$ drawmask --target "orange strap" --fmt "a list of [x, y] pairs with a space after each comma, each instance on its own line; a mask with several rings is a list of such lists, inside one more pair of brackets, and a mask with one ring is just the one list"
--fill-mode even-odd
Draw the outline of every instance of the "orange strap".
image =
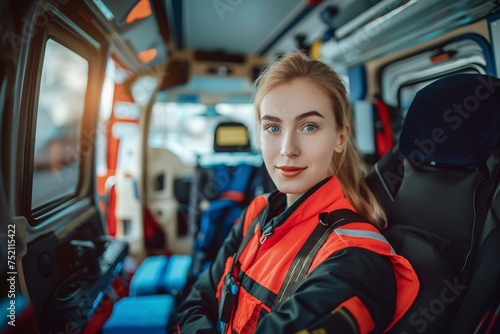
[[354, 296], [340, 304], [337, 308], [334, 309], [332, 313], [337, 312], [341, 312], [342, 309], [347, 309], [354, 318], [356, 322], [359, 329], [359, 333], [369, 333], [373, 330], [375, 326], [372, 318], [370, 313], [361, 300], [356, 296]]

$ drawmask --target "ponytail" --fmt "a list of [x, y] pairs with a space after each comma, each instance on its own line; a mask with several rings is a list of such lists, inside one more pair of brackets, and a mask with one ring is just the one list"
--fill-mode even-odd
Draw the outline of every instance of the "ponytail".
[[367, 169], [359, 154], [351, 136], [348, 140], [343, 153], [335, 154], [332, 160], [332, 166], [335, 170], [334, 175], [336, 175], [342, 186], [345, 195], [359, 214], [365, 217], [382, 231], [386, 226], [386, 215], [372, 192], [365, 182], [365, 178], [367, 174]]

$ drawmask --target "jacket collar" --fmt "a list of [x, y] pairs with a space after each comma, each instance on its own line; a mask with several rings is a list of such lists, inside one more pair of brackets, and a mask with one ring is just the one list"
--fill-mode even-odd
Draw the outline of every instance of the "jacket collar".
[[340, 183], [335, 176], [330, 178], [326, 178], [311, 188], [306, 192], [289, 207], [285, 209], [286, 203], [286, 194], [280, 192], [276, 190], [269, 195], [268, 200], [268, 205], [263, 218], [259, 223], [263, 236], [266, 238], [274, 233], [274, 229], [280, 227], [294, 217], [299, 217], [301, 221], [305, 221], [312, 216], [324, 211], [329, 211], [333, 203], [344, 197]]

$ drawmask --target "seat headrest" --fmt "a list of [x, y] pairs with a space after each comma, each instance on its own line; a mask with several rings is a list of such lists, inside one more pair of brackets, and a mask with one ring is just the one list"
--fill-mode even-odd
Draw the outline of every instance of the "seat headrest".
[[214, 152], [247, 152], [251, 151], [251, 147], [249, 133], [248, 129], [245, 124], [238, 122], [234, 122], [227, 121], [219, 123], [216, 127], [214, 137]]
[[409, 109], [404, 121], [399, 141], [399, 148], [402, 155], [413, 162], [433, 162], [458, 166], [477, 167], [484, 163], [496, 148], [500, 146], [500, 79], [489, 75], [469, 74], [456, 74], [439, 79], [420, 90], [416, 95]]

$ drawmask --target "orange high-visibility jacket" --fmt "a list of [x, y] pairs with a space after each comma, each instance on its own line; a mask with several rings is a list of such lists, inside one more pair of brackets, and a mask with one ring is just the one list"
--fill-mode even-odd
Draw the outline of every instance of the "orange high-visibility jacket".
[[[259, 196], [247, 208], [239, 233], [239, 241], [230, 240], [237, 238], [234, 233], [226, 241], [214, 267], [201, 279], [180, 309], [180, 325], [186, 324], [186, 334], [191, 320], [198, 318], [198, 328], [203, 328], [202, 321], [213, 322], [213, 311], [202, 311], [208, 307], [196, 307], [196, 298], [203, 299], [203, 303], [214, 303], [207, 295], [214, 293], [219, 300], [225, 276], [230, 270], [238, 246], [249, 227], [258, 215], [260, 220], [251, 238], [241, 252], [233, 269], [239, 288], [230, 323], [227, 328], [227, 333], [291, 333], [310, 330], [323, 329], [326, 334], [329, 328], [343, 326], [351, 327], [349, 331], [363, 333], [386, 331], [401, 318], [416, 298], [419, 286], [417, 276], [406, 259], [396, 254], [377, 228], [367, 222], [351, 222], [334, 229], [316, 253], [311, 263], [306, 276], [289, 298], [282, 300], [281, 290], [293, 285], [293, 278], [286, 277], [295, 258], [309, 236], [319, 223], [318, 214], [343, 209], [355, 210], [344, 196], [339, 181], [334, 177], [321, 183], [284, 211], [284, 194], [275, 193], [268, 196]], [[293, 276], [304, 268], [297, 262], [292, 269]], [[275, 203], [281, 198], [282, 206], [277, 212]], [[265, 238], [263, 231], [273, 231]]]

